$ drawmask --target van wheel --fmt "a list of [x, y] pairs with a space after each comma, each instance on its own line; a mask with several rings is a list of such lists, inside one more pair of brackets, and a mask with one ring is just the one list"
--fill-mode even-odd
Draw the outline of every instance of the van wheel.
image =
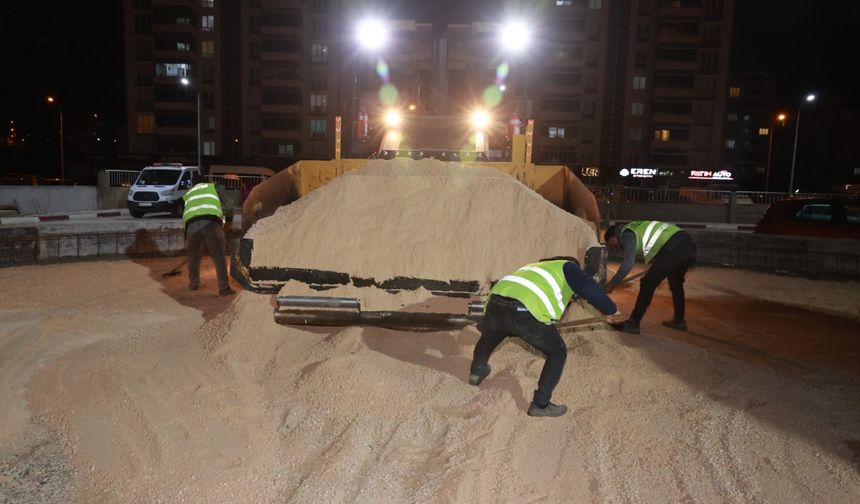
[[174, 204], [172, 214], [175, 217], [181, 218], [183, 216], [184, 210], [184, 200], [180, 200]]
[[144, 216], [145, 212], [137, 210], [129, 210], [130, 215], [134, 218], [141, 218]]

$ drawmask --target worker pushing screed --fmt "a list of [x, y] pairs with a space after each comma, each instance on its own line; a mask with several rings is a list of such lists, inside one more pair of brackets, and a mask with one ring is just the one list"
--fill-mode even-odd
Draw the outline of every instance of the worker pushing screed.
[[641, 255], [646, 265], [652, 264], [640, 281], [640, 290], [633, 310], [629, 318], [621, 327], [623, 331], [635, 334], [640, 332], [640, 323], [653, 297], [654, 292], [663, 279], [668, 279], [673, 301], [674, 315], [673, 319], [663, 322], [664, 326], [684, 331], [688, 328], [685, 318], [685, 297], [683, 284], [686, 272], [696, 261], [696, 246], [690, 235], [675, 225], [658, 221], [634, 221], [620, 228], [615, 225], [609, 227], [604, 234], [605, 243], [612, 248], [622, 247], [624, 255], [622, 263], [615, 275], [605, 287], [608, 294], [622, 283], [634, 265], [637, 255]]
[[485, 308], [485, 315], [479, 326], [481, 336], [474, 350], [469, 379], [471, 385], [479, 385], [490, 373], [489, 356], [507, 336], [516, 336], [546, 355], [546, 359], [527, 415], [551, 418], [562, 415], [568, 410], [565, 405], [555, 404], [550, 401], [552, 393], [560, 378], [566, 361], [567, 348], [554, 323], [561, 318], [574, 294], [581, 297], [605, 315], [619, 315], [616, 306], [596, 282], [582, 271], [577, 260], [571, 257], [554, 257], [527, 265], [500, 279], [491, 289]]

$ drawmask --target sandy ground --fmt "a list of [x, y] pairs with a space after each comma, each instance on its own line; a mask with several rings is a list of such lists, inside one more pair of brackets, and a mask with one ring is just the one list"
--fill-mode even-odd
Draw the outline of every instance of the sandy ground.
[[[205, 273], [203, 291], [184, 292], [184, 277], [160, 278], [180, 260], [175, 258], [0, 269], [0, 493], [0, 502], [656, 502], [859, 502], [860, 486], [860, 283], [800, 279], [723, 269], [698, 268], [688, 276], [690, 332], [681, 334], [658, 324], [671, 314], [667, 288], [660, 287], [638, 338], [596, 327], [564, 333], [571, 353], [553, 400], [570, 405], [571, 412], [558, 419], [534, 419], [524, 415], [543, 360], [510, 339], [492, 357], [493, 374], [477, 389], [465, 383], [476, 332], [402, 333], [373, 328], [295, 329], [273, 324], [271, 297], [242, 292], [234, 299], [217, 298], [211, 271]], [[624, 311], [632, 309], [635, 285], [614, 295]]]

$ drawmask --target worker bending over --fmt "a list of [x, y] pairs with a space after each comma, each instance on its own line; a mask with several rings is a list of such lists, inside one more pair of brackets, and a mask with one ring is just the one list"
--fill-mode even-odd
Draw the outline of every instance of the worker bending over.
[[[226, 259], [226, 241], [223, 226], [226, 220], [232, 223], [233, 213], [233, 206], [230, 198], [220, 185], [204, 182], [200, 175], [194, 175], [194, 185], [184, 196], [184, 207], [183, 220], [185, 225], [186, 243], [188, 258], [189, 282], [189, 290], [197, 290], [200, 286], [199, 273], [204, 242], [215, 264], [218, 281], [219, 295], [226, 296], [235, 294], [229, 283]], [[225, 208], [228, 214], [225, 220]]]
[[499, 280], [491, 289], [485, 308], [484, 318], [478, 326], [481, 336], [475, 347], [469, 378], [470, 385], [479, 385], [490, 373], [489, 356], [507, 336], [516, 336], [543, 353], [546, 359], [527, 415], [553, 417], [563, 415], [567, 410], [567, 406], [554, 404], [550, 401], [553, 391], [560, 379], [567, 355], [567, 348], [554, 322], [561, 318], [569, 302], [574, 295], [583, 298], [605, 315], [618, 314], [616, 306], [599, 285], [581, 270], [577, 261], [571, 257], [555, 257], [525, 266]]
[[644, 264], [652, 264], [641, 280], [639, 293], [633, 310], [629, 318], [622, 326], [622, 331], [639, 335], [641, 321], [653, 297], [654, 292], [663, 279], [667, 278], [671, 290], [674, 310], [674, 319], [662, 322], [664, 326], [686, 332], [684, 281], [687, 270], [694, 265], [696, 258], [696, 246], [690, 235], [675, 225], [658, 221], [634, 221], [620, 228], [615, 225], [609, 227], [604, 234], [605, 243], [613, 248], [621, 247], [623, 251], [623, 260], [617, 272], [607, 285], [606, 292], [610, 292], [622, 282], [634, 265], [637, 254], [643, 257]]

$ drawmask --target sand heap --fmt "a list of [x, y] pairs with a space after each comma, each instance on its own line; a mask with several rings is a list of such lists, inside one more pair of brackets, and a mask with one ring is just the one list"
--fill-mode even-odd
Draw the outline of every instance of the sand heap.
[[245, 236], [254, 239], [252, 266], [304, 268], [341, 272], [382, 281], [399, 276], [444, 280], [476, 280], [485, 285], [524, 264], [555, 255], [569, 255], [582, 259], [588, 247], [597, 245], [597, 238], [591, 227], [579, 218], [554, 205], [509, 175], [488, 168], [466, 167], [460, 164], [428, 160], [414, 160], [372, 161], [362, 168], [344, 175], [256, 223]]

